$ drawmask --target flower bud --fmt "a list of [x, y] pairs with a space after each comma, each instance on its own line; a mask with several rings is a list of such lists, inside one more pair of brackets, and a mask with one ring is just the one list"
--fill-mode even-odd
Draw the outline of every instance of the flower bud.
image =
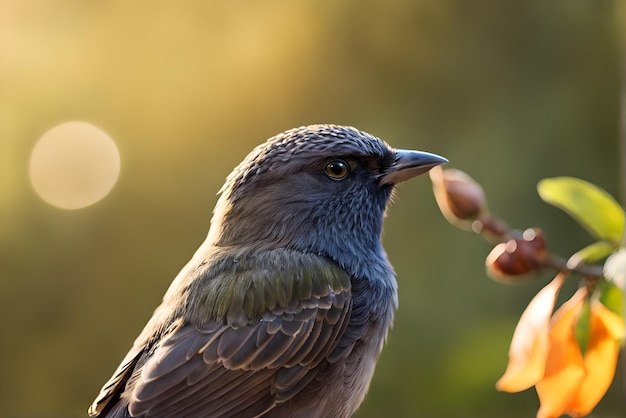
[[430, 172], [430, 177], [433, 184], [434, 195], [440, 209], [444, 216], [452, 223], [468, 223], [462, 221], [470, 221], [469, 227], [472, 221], [478, 218], [486, 209], [486, 201], [484, 192], [482, 188], [479, 184], [463, 171], [454, 169], [448, 169], [444, 170], [440, 167], [434, 167]]
[[524, 231], [522, 238], [511, 239], [495, 246], [486, 259], [486, 265], [489, 276], [499, 281], [510, 281], [514, 277], [537, 272], [545, 263], [547, 257], [547, 253], [545, 239], [542, 232], [539, 228], [533, 228]]

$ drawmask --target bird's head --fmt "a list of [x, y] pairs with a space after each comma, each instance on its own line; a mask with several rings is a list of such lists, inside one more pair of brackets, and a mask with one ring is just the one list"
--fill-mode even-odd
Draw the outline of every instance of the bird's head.
[[394, 149], [378, 138], [354, 128], [332, 125], [313, 125], [289, 130], [274, 137], [255, 148], [231, 173], [220, 191], [221, 195], [215, 209], [207, 242], [220, 247], [233, 246], [255, 249], [285, 248], [318, 254], [332, 259], [356, 277], [368, 275], [368, 264], [386, 262], [380, 241], [384, 214], [395, 184], [405, 181], [447, 161], [442, 157], [424, 152]]

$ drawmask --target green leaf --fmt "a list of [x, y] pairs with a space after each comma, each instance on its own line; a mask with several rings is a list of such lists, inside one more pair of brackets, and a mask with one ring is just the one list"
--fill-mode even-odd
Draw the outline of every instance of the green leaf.
[[590, 305], [589, 300], [590, 299], [586, 298], [583, 305], [578, 319], [574, 331], [575, 331], [575, 335], [581, 349], [583, 356], [586, 352], [586, 350], [588, 345], [590, 332]]
[[610, 255], [615, 249], [614, 245], [606, 241], [598, 241], [583, 248], [570, 257], [567, 263], [568, 268], [574, 269], [577, 266], [582, 263], [590, 264], [598, 261]]
[[600, 302], [613, 312], [618, 315], [622, 315], [623, 307], [623, 293], [621, 289], [614, 284], [606, 280], [604, 280], [599, 283], [599, 287], [600, 294], [599, 298]]
[[609, 309], [619, 315], [626, 314], [626, 309], [624, 309], [624, 290], [626, 283], [626, 249], [620, 249], [619, 251], [611, 255], [606, 261], [603, 268], [605, 279], [599, 282], [600, 290], [600, 301]]
[[563, 210], [569, 214], [591, 233], [600, 239], [608, 241], [617, 246], [620, 243], [624, 227], [624, 211], [611, 195], [602, 189], [590, 183], [580, 179], [569, 177], [556, 177], [541, 180], [538, 184], [537, 189], [542, 200]]

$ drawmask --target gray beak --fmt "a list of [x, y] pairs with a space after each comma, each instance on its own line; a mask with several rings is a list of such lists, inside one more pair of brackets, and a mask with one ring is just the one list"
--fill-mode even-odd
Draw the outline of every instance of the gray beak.
[[438, 155], [426, 152], [398, 149], [396, 153], [394, 164], [386, 170], [381, 176], [381, 184], [397, 184], [410, 179], [421, 174], [425, 173], [434, 167], [448, 162], [447, 159]]

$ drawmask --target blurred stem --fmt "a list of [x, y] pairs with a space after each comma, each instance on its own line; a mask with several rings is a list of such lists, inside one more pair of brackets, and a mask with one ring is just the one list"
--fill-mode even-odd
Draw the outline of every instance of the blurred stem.
[[[505, 243], [509, 240], [522, 237], [522, 232], [514, 230], [515, 231], [508, 230], [506, 223], [502, 220], [487, 213], [482, 216], [472, 224], [473, 231], [479, 234], [488, 241], [493, 241]], [[551, 268], [563, 273], [575, 272], [587, 279], [595, 280], [603, 276], [603, 266], [581, 263], [573, 265], [563, 258], [554, 254], [548, 254], [542, 266]]]
[[549, 255], [545, 263], [545, 266], [555, 269], [561, 272], [575, 272], [588, 279], [597, 279], [603, 276], [603, 267], [599, 265], [581, 264], [574, 266], [569, 265], [566, 260], [558, 256], [553, 255]]

